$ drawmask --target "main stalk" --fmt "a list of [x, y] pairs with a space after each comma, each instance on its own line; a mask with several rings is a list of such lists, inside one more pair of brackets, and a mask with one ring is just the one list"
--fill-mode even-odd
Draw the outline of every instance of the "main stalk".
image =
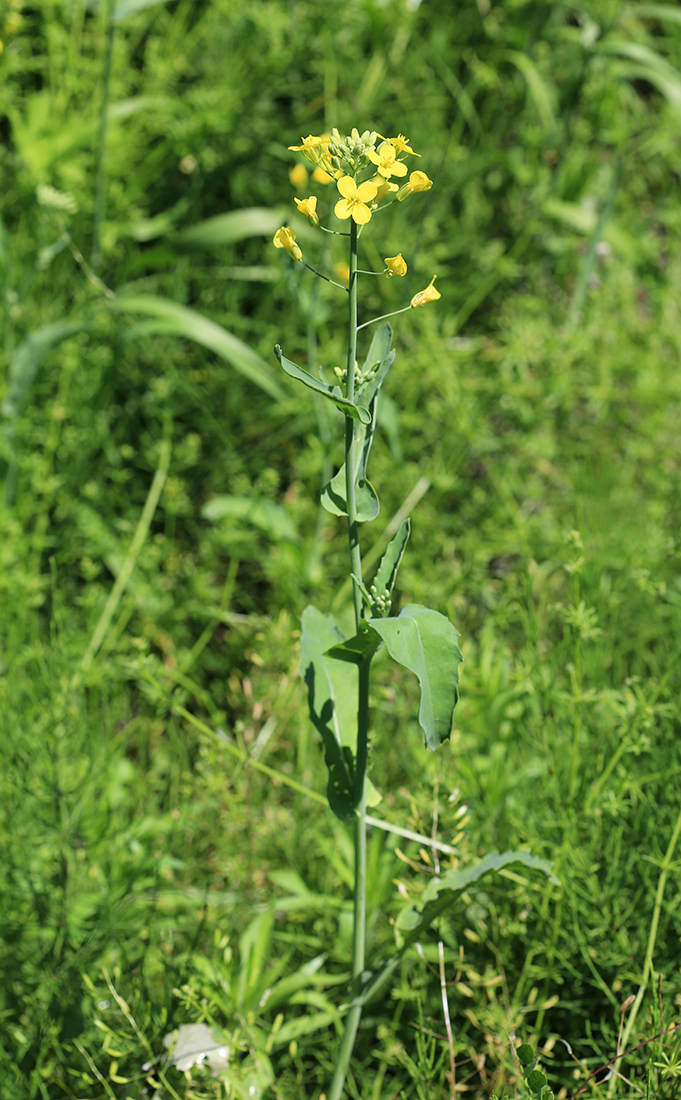
[[[358, 669], [358, 697], [357, 746], [355, 764], [355, 790], [356, 816], [354, 824], [354, 873], [353, 948], [351, 994], [353, 1001], [361, 992], [365, 967], [366, 914], [366, 775], [367, 766], [370, 658], [361, 663]], [[348, 531], [351, 571], [361, 582], [362, 568], [358, 531], [355, 476], [356, 420], [346, 416], [345, 427], [345, 458]], [[355, 370], [357, 346], [357, 252], [358, 232], [356, 224], [352, 220], [350, 230], [348, 344], [346, 395], [349, 400], [354, 401]], [[361, 1005], [349, 1009], [335, 1073], [328, 1095], [328, 1100], [340, 1100], [342, 1093], [362, 1011]], [[363, 610], [361, 593], [357, 585], [353, 585], [355, 625], [358, 631]]]

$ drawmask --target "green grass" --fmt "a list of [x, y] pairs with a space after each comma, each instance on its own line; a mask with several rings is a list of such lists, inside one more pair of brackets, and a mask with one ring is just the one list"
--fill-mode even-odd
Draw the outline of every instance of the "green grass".
[[[459, 628], [465, 660], [453, 742], [428, 756], [419, 741], [417, 684], [376, 659], [371, 777], [384, 796], [377, 815], [429, 835], [436, 804], [441, 840], [459, 846], [462, 867], [493, 849], [525, 848], [552, 861], [561, 887], [509, 873], [475, 887], [441, 925], [460, 1095], [524, 1097], [511, 1034], [538, 1049], [556, 1096], [572, 1097], [588, 1073], [612, 1059], [644, 974], [658, 886], [679, 812], [680, 464], [678, 113], [681, 26], [673, 6], [520, 4], [336, 3], [159, 2], [119, 21], [113, 46], [101, 264], [91, 271], [98, 120], [105, 58], [107, 8], [53, 1], [22, 7], [22, 25], [0, 4], [0, 212], [1, 360], [0, 485], [0, 1068], [7, 1100], [152, 1096], [155, 1071], [161, 1096], [227, 1096], [229, 1086], [152, 1062], [172, 1028], [205, 1020], [231, 1038], [233, 1094], [316, 1098], [328, 1088], [351, 960], [351, 852], [349, 835], [323, 805], [288, 784], [325, 791], [324, 765], [297, 674], [299, 617], [309, 600], [330, 610], [345, 574], [345, 531], [317, 507], [319, 489], [342, 454], [340, 416], [320, 418], [275, 369], [274, 342], [300, 363], [342, 362], [343, 302], [270, 248], [271, 226], [293, 220], [290, 145], [333, 124], [408, 134], [436, 185], [364, 258], [373, 265], [401, 250], [411, 266], [406, 280], [374, 281], [366, 314], [396, 309], [437, 272], [442, 301], [398, 320], [390, 406], [371, 458], [383, 512], [362, 534], [368, 549], [418, 485], [397, 599], [433, 605]], [[436, 936], [402, 965], [392, 997], [366, 1011], [348, 1092], [351, 1097], [450, 1097]], [[671, 854], [644, 998], [627, 1041], [632, 1048], [675, 1024], [680, 1000], [678, 850]], [[395, 940], [390, 922], [430, 874], [413, 842], [370, 830], [370, 951], [387, 957]], [[679, 1096], [673, 1032], [624, 1058], [618, 1098]], [[303, 226], [298, 237], [314, 263], [338, 257]], [[250, 207], [265, 212], [234, 222], [196, 234], [205, 219]], [[221, 329], [152, 304], [152, 295], [202, 315]], [[146, 308], [113, 309], [105, 289], [146, 302]], [[610, 1096], [609, 1081], [581, 1095]], [[204, 508], [224, 496], [223, 518]]]

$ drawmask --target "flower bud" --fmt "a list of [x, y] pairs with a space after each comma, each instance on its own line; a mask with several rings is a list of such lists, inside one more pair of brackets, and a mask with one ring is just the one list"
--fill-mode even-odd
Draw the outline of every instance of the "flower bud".
[[296, 198], [294, 200], [297, 206], [298, 211], [307, 217], [311, 225], [315, 227], [319, 225], [319, 218], [316, 212], [317, 199], [316, 196], [311, 196], [307, 199], [303, 200]]
[[417, 170], [410, 174], [409, 180], [399, 191], [396, 197], [398, 201], [403, 201], [411, 194], [430, 190], [433, 185], [433, 181], [429, 179], [425, 172]]
[[302, 260], [302, 252], [295, 240], [295, 233], [288, 227], [283, 226], [274, 234], [273, 243], [276, 248], [288, 250], [295, 260]]

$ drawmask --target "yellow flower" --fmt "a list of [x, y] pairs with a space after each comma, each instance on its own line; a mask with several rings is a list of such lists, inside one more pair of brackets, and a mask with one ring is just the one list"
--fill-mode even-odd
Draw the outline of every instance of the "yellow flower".
[[387, 270], [384, 274], [388, 277], [392, 277], [393, 275], [404, 276], [407, 271], [407, 265], [401, 254], [395, 255], [397, 256], [385, 258], [384, 261]]
[[333, 181], [334, 177], [327, 172], [322, 168], [318, 166], [313, 170], [312, 177], [315, 182], [322, 184], [327, 184]]
[[295, 234], [290, 228], [283, 226], [274, 234], [273, 243], [276, 248], [288, 250], [295, 260], [302, 260], [302, 252], [295, 240]]
[[397, 195], [398, 201], [402, 201], [411, 194], [430, 190], [433, 185], [433, 183], [424, 172], [418, 170], [411, 173], [409, 179], [408, 183], [402, 186]]
[[289, 170], [289, 178], [292, 185], [296, 188], [301, 188], [306, 184], [308, 176], [308, 170], [301, 164], [297, 164]]
[[298, 146], [287, 147], [292, 151], [301, 152], [306, 158], [313, 163], [317, 163], [323, 140], [321, 136], [308, 135], [307, 137], [302, 139], [302, 144]]
[[420, 157], [422, 156], [409, 147], [409, 139], [400, 134], [395, 138], [390, 139], [391, 144], [393, 145], [398, 155], [403, 152]]
[[320, 136], [310, 135], [302, 140], [302, 144], [298, 146], [287, 147], [292, 151], [301, 152], [308, 161], [330, 174], [333, 170], [329, 155], [329, 148], [330, 134], [324, 134]]
[[441, 294], [436, 289], [433, 285], [436, 277], [434, 276], [429, 286], [422, 291], [416, 294], [411, 300], [410, 307], [416, 307], [423, 306], [429, 302], [437, 300], [441, 298]]
[[307, 217], [311, 225], [315, 226], [319, 226], [319, 218], [316, 212], [317, 199], [316, 196], [312, 196], [307, 199], [303, 200], [296, 198], [294, 200], [297, 206], [298, 211]]
[[379, 174], [388, 180], [393, 175], [401, 177], [407, 174], [407, 166], [401, 162], [397, 161], [397, 151], [394, 146], [389, 140], [379, 145], [378, 152], [370, 149], [365, 153], [370, 161], [377, 166]]
[[372, 181], [366, 181], [357, 186], [352, 176], [343, 176], [337, 183], [338, 190], [342, 197], [335, 205], [335, 214], [341, 221], [351, 217], [357, 225], [367, 224], [371, 217], [371, 211], [366, 204], [376, 197], [377, 189], [376, 184]]

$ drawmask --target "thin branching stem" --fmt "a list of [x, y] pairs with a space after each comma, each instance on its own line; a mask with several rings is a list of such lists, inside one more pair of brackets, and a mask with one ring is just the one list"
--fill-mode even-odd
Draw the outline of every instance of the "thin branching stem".
[[303, 260], [299, 260], [301, 264], [320, 278], [328, 282], [346, 292], [348, 291], [348, 288], [339, 283], [320, 272]]
[[393, 316], [409, 311], [412, 307], [409, 305], [393, 312], [371, 319], [358, 326], [358, 331], [370, 325], [386, 319]]

